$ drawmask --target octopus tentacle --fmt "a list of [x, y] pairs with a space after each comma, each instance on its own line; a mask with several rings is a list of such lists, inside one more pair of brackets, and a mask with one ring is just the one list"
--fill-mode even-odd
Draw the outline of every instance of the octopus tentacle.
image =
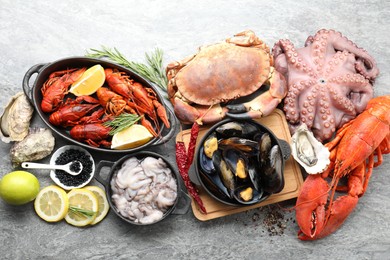
[[300, 97], [299, 99], [300, 93], [305, 92], [304, 90], [308, 89], [312, 86], [313, 82], [312, 80], [304, 80], [302, 77], [302, 80], [296, 80], [296, 82], [288, 86], [289, 90], [287, 95], [285, 99], [284, 100], [284, 110], [286, 115], [286, 119], [290, 122], [294, 124], [294, 123], [298, 123], [300, 119], [300, 113], [295, 112], [298, 111], [301, 106], [299, 103]]
[[327, 38], [327, 43], [329, 48], [333, 48], [340, 51], [346, 51], [355, 55], [356, 59], [355, 67], [357, 71], [371, 81], [375, 79], [375, 77], [379, 74], [379, 70], [376, 65], [376, 63], [373, 57], [367, 53], [367, 51], [359, 47], [354, 43], [340, 33], [333, 30], [326, 30], [324, 29], [319, 31], [316, 35], [321, 35], [322, 38]]

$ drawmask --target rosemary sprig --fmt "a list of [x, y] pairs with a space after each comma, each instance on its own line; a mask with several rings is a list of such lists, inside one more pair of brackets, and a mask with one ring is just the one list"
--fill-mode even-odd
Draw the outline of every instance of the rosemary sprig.
[[111, 135], [113, 135], [131, 126], [141, 119], [142, 116], [139, 116], [134, 114], [126, 113], [124, 112], [114, 118], [113, 120], [103, 123], [103, 125], [111, 127], [111, 129], [109, 133]]
[[70, 210], [75, 214], [79, 216], [84, 216], [90, 218], [92, 218], [97, 212], [92, 211], [88, 210], [73, 206], [69, 206], [69, 210]]
[[102, 45], [102, 50], [94, 49], [90, 49], [90, 52], [87, 52], [86, 56], [94, 58], [107, 58], [112, 61], [126, 67], [130, 69], [136, 73], [154, 83], [159, 87], [165, 92], [167, 91], [168, 80], [163, 65], [163, 52], [160, 48], [156, 48], [154, 52], [149, 55], [145, 53], [147, 64], [130, 61], [123, 56], [115, 47], [111, 49]]

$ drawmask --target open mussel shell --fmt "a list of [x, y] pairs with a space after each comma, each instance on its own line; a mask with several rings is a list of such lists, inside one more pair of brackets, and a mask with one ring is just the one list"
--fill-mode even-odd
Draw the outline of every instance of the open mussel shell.
[[267, 198], [269, 196], [263, 196], [265, 195], [263, 191], [264, 190], [258, 190], [251, 186], [249, 186], [244, 185], [236, 188], [233, 195], [236, 201], [241, 204], [245, 205], [249, 205], [257, 203]]
[[[206, 133], [200, 141], [196, 155], [195, 162], [195, 172], [200, 184], [209, 195], [218, 201], [228, 205], [239, 206], [255, 204], [264, 200], [272, 194], [280, 192], [284, 187], [284, 165], [291, 153], [290, 146], [286, 141], [278, 139], [269, 129], [253, 120], [238, 120], [226, 119], [211, 127]], [[207, 157], [204, 153], [204, 143], [216, 137], [218, 141], [218, 148], [213, 153], [212, 158]], [[245, 174], [242, 177], [238, 177], [237, 172]], [[249, 126], [249, 131], [245, 130], [242, 126]], [[264, 148], [264, 154], [259, 153]]]
[[204, 151], [204, 146], [200, 147], [199, 160], [199, 166], [202, 171], [203, 172], [210, 175], [212, 174], [216, 174], [216, 170], [214, 166], [212, 158], [209, 158]]
[[227, 138], [232, 137], [251, 138], [255, 137], [254, 136], [258, 131], [258, 127], [252, 123], [245, 121], [240, 122], [236, 121], [232, 121], [223, 124], [219, 126], [214, 130], [222, 136]]
[[226, 200], [230, 200], [232, 196], [232, 193], [228, 191], [226, 187], [223, 183], [214, 165], [214, 161], [219, 161], [222, 157], [219, 151], [217, 151], [213, 154], [213, 158], [209, 158], [205, 155], [204, 151], [204, 147], [200, 147], [201, 152], [200, 153], [199, 172], [199, 176], [202, 182], [208, 187], [211, 192], [217, 196]]

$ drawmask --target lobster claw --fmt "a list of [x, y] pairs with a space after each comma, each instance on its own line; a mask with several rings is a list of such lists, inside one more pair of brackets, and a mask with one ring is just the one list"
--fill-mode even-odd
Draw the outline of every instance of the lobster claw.
[[309, 175], [306, 179], [303, 185], [300, 193], [297, 200], [296, 207], [296, 219], [300, 228], [299, 238], [303, 240], [309, 240], [316, 237], [321, 233], [324, 228], [325, 224], [325, 214], [326, 216], [325, 206], [327, 202], [327, 197], [329, 189], [328, 183], [319, 175]]

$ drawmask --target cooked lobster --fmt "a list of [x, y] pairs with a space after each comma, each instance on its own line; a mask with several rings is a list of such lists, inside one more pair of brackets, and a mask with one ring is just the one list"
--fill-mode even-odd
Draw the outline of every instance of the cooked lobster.
[[[389, 128], [390, 120], [390, 95], [378, 97], [370, 100], [366, 108], [361, 114], [338, 130], [335, 138], [330, 142], [325, 145], [331, 153], [330, 155], [331, 163], [327, 170], [320, 175], [309, 175], [305, 181], [298, 197], [296, 204], [296, 217], [300, 230], [298, 234], [299, 239], [304, 240], [313, 240], [325, 237], [338, 229], [354, 209], [358, 202], [359, 197], [363, 196], [367, 188], [373, 169], [381, 164], [383, 159], [381, 155], [390, 153], [390, 132]], [[347, 184], [343, 186], [339, 184], [340, 179], [344, 177], [347, 179]], [[336, 191], [341, 192], [346, 192], [347, 194], [336, 198]], [[330, 183], [326, 182], [326, 177], [331, 177]], [[378, 160], [375, 162], [374, 157]]]

